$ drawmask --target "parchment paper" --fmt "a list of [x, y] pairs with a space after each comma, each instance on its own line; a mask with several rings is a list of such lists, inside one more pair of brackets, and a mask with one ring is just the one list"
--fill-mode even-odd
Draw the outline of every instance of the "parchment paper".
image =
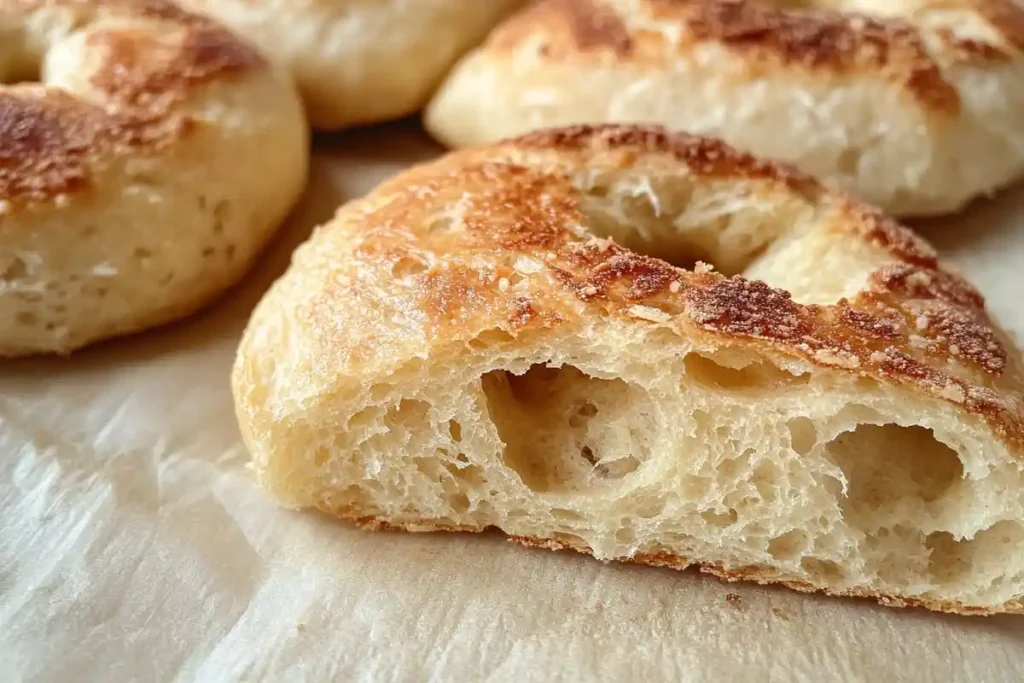
[[[409, 123], [319, 140], [310, 190], [296, 216], [252, 277], [215, 307], [188, 322], [56, 360], [0, 363], [0, 681], [350, 681], [705, 680], [1024, 681], [1024, 617], [961, 618], [720, 582], [695, 573], [603, 564], [581, 556], [523, 549], [496, 535], [408, 535], [363, 533], [315, 514], [285, 512], [263, 498], [248, 477], [229, 396], [228, 374], [237, 339], [251, 308], [313, 225], [328, 219], [338, 204], [365, 192], [384, 177], [439, 150]], [[992, 310], [1020, 339], [1024, 333], [1024, 188], [981, 203], [961, 218], [932, 222], [927, 233], [987, 296]]]

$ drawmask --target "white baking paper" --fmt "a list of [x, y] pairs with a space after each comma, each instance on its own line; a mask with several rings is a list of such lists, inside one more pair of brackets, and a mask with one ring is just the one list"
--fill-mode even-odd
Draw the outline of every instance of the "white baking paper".
[[[263, 498], [250, 479], [234, 419], [227, 379], [236, 344], [250, 309], [312, 226], [329, 218], [338, 204], [365, 192], [385, 176], [438, 151], [415, 127], [402, 124], [319, 140], [309, 193], [283, 236], [245, 284], [207, 312], [183, 324], [84, 351], [70, 358], [0, 363], [0, 681], [682, 681], [1024, 681], [1024, 617], [964, 618], [720, 582], [694, 573], [601, 563], [579, 555], [522, 549], [499, 536], [374, 534], [351, 529], [317, 514], [286, 512]], [[929, 223], [929, 235], [985, 294], [997, 318], [1024, 340], [1024, 188], [982, 203], [962, 217]]]

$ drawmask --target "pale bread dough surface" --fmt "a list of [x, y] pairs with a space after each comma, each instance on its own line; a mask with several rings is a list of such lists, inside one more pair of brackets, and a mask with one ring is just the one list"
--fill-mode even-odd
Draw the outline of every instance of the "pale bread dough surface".
[[212, 15], [261, 47], [269, 55], [291, 69], [303, 93], [310, 122], [318, 129], [329, 130], [399, 118], [420, 110], [457, 59], [484, 39], [490, 29], [508, 12], [522, 4], [524, 0], [179, 0], [183, 6]]

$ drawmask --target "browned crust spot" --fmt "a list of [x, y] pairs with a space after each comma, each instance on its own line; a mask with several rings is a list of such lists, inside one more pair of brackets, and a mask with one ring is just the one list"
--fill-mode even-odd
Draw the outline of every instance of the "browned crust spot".
[[[562, 28], [571, 38], [575, 47], [581, 50], [609, 49], [620, 57], [627, 57], [633, 53], [634, 41], [627, 27], [615, 11], [592, 0], [546, 0], [541, 2], [535, 2], [510, 17], [494, 31], [488, 42], [495, 49], [502, 50], [515, 48], [526, 38], [532, 35], [538, 25], [552, 25]], [[554, 43], [548, 42], [539, 47], [544, 56], [555, 56]]]
[[614, 11], [591, 0], [555, 0], [554, 4], [559, 6], [554, 13], [568, 17], [571, 32], [578, 46], [584, 50], [599, 47], [607, 47], [620, 56], [628, 56], [634, 48], [634, 42], [625, 23]]
[[[213, 81], [265, 68], [265, 61], [252, 48], [212, 21], [185, 12], [166, 0], [109, 0], [87, 3], [86, 11], [123, 17], [125, 26], [90, 32], [86, 43], [102, 55], [99, 68], [91, 75], [91, 84], [107, 98], [103, 105], [81, 101], [64, 92], [40, 86], [0, 87], [0, 199], [9, 202], [46, 202], [86, 189], [109, 160], [126, 149], [152, 153], [174, 144], [190, 131], [194, 123], [178, 109], [200, 87]], [[31, 0], [18, 9], [26, 13], [54, 3]], [[93, 19], [83, 19], [80, 28], [86, 31]], [[79, 6], [65, 0], [57, 5]]]
[[889, 79], [904, 86], [922, 102], [937, 110], [955, 112], [959, 109], [959, 97], [953, 86], [946, 82], [938, 66], [930, 56], [919, 33], [912, 25], [893, 18], [880, 19], [856, 14], [847, 15], [823, 11], [793, 11], [737, 0], [648, 0], [662, 15], [679, 13], [695, 40], [719, 42], [735, 50], [762, 55], [769, 54], [784, 64], [837, 71], [880, 71]]
[[22, 197], [41, 200], [74, 192], [87, 186], [90, 178], [90, 157], [96, 149], [109, 144], [116, 136], [111, 121], [94, 107], [80, 102], [69, 96], [55, 91], [41, 97], [19, 97], [0, 91], [0, 200]]
[[[890, 17], [882, 18], [812, 9], [783, 8], [746, 0], [645, 0], [640, 11], [658, 20], [681, 24], [684, 50], [697, 43], [716, 43], [748, 58], [752, 66], [759, 62], [814, 71], [875, 73], [904, 88], [929, 109], [956, 114], [961, 103], [954, 87], [944, 79], [939, 67], [928, 52], [920, 34], [912, 24]], [[563, 61], [581, 53], [604, 52], [625, 63], [671, 60], [674, 50], [659, 33], [631, 28], [627, 17], [619, 16], [609, 4], [598, 0], [545, 0], [509, 19], [491, 38], [490, 48], [500, 51], [511, 51], [533, 36], [541, 36], [540, 50], [546, 57]], [[951, 51], [988, 60], [1001, 51], [995, 46], [951, 38]], [[998, 26], [1015, 28], [1015, 10], [993, 7], [989, 10]]]
[[986, 19], [1007, 41], [1011, 45], [1017, 49], [1024, 51], [1024, 6], [1015, 0], [975, 0], [976, 8]]
[[847, 197], [842, 197], [839, 202], [846, 219], [845, 225], [868, 243], [889, 251], [906, 263], [934, 270], [939, 270], [937, 253], [931, 244], [878, 209], [852, 201]]
[[709, 274], [700, 277], [703, 281], [696, 282], [697, 286], [687, 290], [684, 295], [688, 305], [687, 312], [695, 323], [727, 334], [785, 341], [800, 340], [811, 333], [809, 320], [798, 305], [793, 302], [789, 293], [772, 288], [764, 282], [746, 280], [740, 277], [727, 279]]
[[[721, 343], [757, 341], [764, 350], [797, 357], [835, 370], [904, 385], [984, 418], [998, 436], [1017, 450], [1024, 446], [1024, 413], [1016, 389], [993, 391], [1007, 364], [1007, 352], [997, 338], [979, 293], [960, 277], [942, 269], [931, 246], [897, 223], [778, 165], [758, 163], [720, 143], [666, 133], [659, 128], [606, 125], [537, 132], [486, 150], [469, 150], [412, 171], [404, 183], [393, 180], [371, 218], [360, 214], [360, 233], [367, 245], [353, 252], [360, 266], [391, 269], [404, 252], [434, 251], [435, 265], [414, 278], [412, 299], [402, 304], [423, 313], [431, 329], [463, 330], [499, 326], [512, 335], [525, 326], [546, 330], [573, 323], [580, 302], [603, 315], [631, 316], [636, 304], [658, 310], [685, 332], [712, 335]], [[868, 290], [829, 307], [796, 304], [789, 294], [763, 282], [723, 276], [702, 267], [690, 272], [579, 230], [586, 218], [569, 174], [590, 164], [626, 169], [648, 164], [667, 169], [666, 160], [681, 162], [695, 172], [713, 176], [747, 178], [799, 188], [800, 198], [829, 208], [829, 230], [841, 229], [845, 240], [862, 240], [888, 252], [896, 263], [874, 272]], [[459, 210], [459, 222], [423, 220], [423, 212], [434, 212]], [[519, 260], [527, 263], [527, 275], [514, 270]]]
[[842, 322], [869, 338], [884, 341], [890, 341], [896, 339], [905, 328], [903, 320], [893, 315], [886, 308], [877, 314], [849, 307], [848, 301], [837, 306]]

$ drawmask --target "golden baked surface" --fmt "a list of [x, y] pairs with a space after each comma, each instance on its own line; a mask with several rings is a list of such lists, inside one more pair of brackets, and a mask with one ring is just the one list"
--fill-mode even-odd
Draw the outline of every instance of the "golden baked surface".
[[[495, 324], [510, 332], [526, 327], [547, 328], [579, 324], [575, 299], [593, 306], [587, 312], [629, 317], [632, 306], [643, 305], [668, 313], [678, 322], [725, 339], [736, 337], [851, 373], [902, 382], [987, 416], [996, 430], [1017, 445], [1024, 443], [1024, 419], [1017, 394], [999, 395], [997, 383], [1006, 368], [1007, 352], [994, 335], [980, 294], [959, 276], [942, 268], [931, 245], [880, 212], [824, 190], [795, 171], [736, 152], [719, 141], [667, 133], [656, 127], [578, 127], [529, 133], [504, 146], [458, 154], [391, 180], [374, 194], [391, 200], [372, 211], [372, 219], [350, 227], [361, 233], [341, 272], [377, 273], [385, 284], [395, 269], [424, 270], [413, 278], [388, 283], [389, 309], [419, 311], [415, 321], [426, 336], [447, 344], [447, 334], [466, 335], [463, 328]], [[754, 180], [768, 193], [800, 193], [836, 212], [825, 228], [837, 251], [854, 242], [870, 246], [884, 265], [873, 271], [864, 290], [828, 306], [799, 304], [789, 293], [760, 281], [678, 268], [662, 260], [634, 252], [579, 228], [587, 223], [579, 191], [561, 170], [592, 163], [627, 170], [639, 165], [638, 155], [653, 155], [658, 163], [680, 163], [699, 179]], [[326, 348], [342, 351], [363, 340], [348, 329], [337, 335], [335, 308], [359, 298], [365, 287], [364, 279], [341, 278], [308, 313]], [[522, 276], [513, 267], [518, 256], [531, 257], [544, 267], [530, 279], [529, 293], [504, 285], [503, 278]], [[438, 230], [431, 216], [448, 202], [460, 202], [459, 226]], [[390, 355], [384, 338], [376, 354]], [[411, 330], [395, 331], [400, 339]]]
[[291, 268], [260, 303], [242, 340], [232, 380], [240, 424], [262, 486], [287, 505], [314, 507], [374, 528], [481, 530], [491, 526], [541, 547], [572, 548], [600, 557], [680, 567], [695, 564], [721, 576], [966, 613], [1022, 611], [1024, 554], [1014, 549], [1023, 538], [1024, 416], [1020, 354], [988, 317], [980, 293], [942, 265], [929, 245], [889, 218], [793, 170], [743, 154], [717, 141], [647, 127], [607, 125], [544, 130], [485, 148], [466, 150], [408, 170], [344, 207], [297, 252]]
[[[486, 45], [463, 59], [428, 110], [427, 125], [441, 140], [454, 146], [480, 144], [540, 126], [592, 122], [656, 122], [674, 129], [721, 137], [746, 151], [787, 161], [818, 177], [836, 181], [864, 199], [898, 214], [933, 214], [956, 210], [971, 198], [1007, 184], [1024, 173], [1024, 124], [1016, 113], [1024, 103], [1024, 8], [1010, 0], [909, 0], [887, 3], [859, 0], [786, 1], [779, 0], [543, 0], [513, 16], [493, 32]], [[972, 173], [961, 173], [956, 165], [974, 166]]]
[[[166, 0], [0, 0], [0, 356], [70, 351], [99, 339], [140, 330], [185, 315], [239, 278], [301, 192], [308, 152], [307, 132], [294, 86], [252, 47], [215, 22], [184, 11]], [[272, 162], [259, 178], [245, 175], [259, 157]]]
[[[246, 72], [262, 72], [267, 67], [262, 57], [250, 46], [239, 41], [220, 25], [184, 12], [165, 0], [5, 0], [0, 6], [4, 25], [26, 20], [30, 13], [65, 11], [70, 23], [93, 21], [111, 22], [111, 27], [90, 32], [87, 41], [99, 60], [98, 67], [90, 76], [90, 85], [102, 99], [101, 106], [75, 98], [58, 89], [28, 87], [0, 89], [0, 194], [0, 201], [47, 200], [87, 187], [94, 166], [102, 164], [109, 155], [132, 150], [160, 151], [188, 134], [193, 121], [177, 106], [211, 81]], [[157, 39], [155, 28], [179, 32], [180, 40], [170, 43]], [[147, 30], [113, 27], [120, 19], [149, 24]]]

